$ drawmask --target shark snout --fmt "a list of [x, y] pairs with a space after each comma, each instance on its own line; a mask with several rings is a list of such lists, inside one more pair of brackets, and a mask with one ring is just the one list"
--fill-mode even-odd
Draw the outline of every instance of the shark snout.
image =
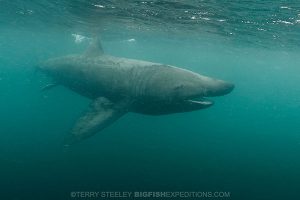
[[220, 80], [218, 80], [211, 84], [212, 85], [208, 86], [206, 96], [212, 96], [210, 97], [217, 96], [221, 96], [225, 95], [229, 93], [234, 89], [235, 85], [232, 83]]
[[225, 82], [224, 84], [223, 82], [222, 90], [221, 88], [220, 95], [225, 95], [229, 93], [234, 89], [235, 85], [233, 83]]

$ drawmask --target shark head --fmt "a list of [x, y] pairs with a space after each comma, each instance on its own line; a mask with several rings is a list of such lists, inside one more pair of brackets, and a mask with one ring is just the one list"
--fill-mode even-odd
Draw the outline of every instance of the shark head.
[[[151, 92], [154, 98], [161, 97], [159, 98], [163, 98], [157, 101], [161, 102], [165, 102], [163, 104], [164, 106], [158, 109], [152, 108], [151, 107], [153, 114], [166, 114], [180, 112], [185, 112], [207, 108], [213, 105], [213, 101], [207, 98], [212, 97], [222, 96], [227, 94], [231, 92], [234, 88], [234, 84], [221, 80], [201, 75], [188, 70], [171, 66], [164, 66], [165, 70], [160, 70], [150, 83], [154, 89]], [[164, 94], [163, 96], [160, 94]]]
[[234, 88], [234, 84], [221, 80], [209, 77], [204, 76], [199, 74], [195, 74], [190, 72], [188, 72], [176, 80], [174, 80], [173, 85], [171, 91], [171, 96], [172, 94], [174, 99], [183, 100], [194, 102], [196, 103], [198, 98], [199, 102], [205, 102], [209, 105], [210, 100], [205, 100], [205, 98], [210, 97], [222, 96], [227, 94], [231, 92]]
[[221, 80], [211, 78], [202, 76], [199, 76], [197, 80], [192, 79], [185, 82], [175, 89], [176, 90], [176, 94], [180, 96], [188, 110], [196, 110], [200, 109], [207, 108], [213, 105], [213, 101], [208, 98], [209, 97], [213, 97], [222, 96], [227, 94], [231, 92], [234, 88], [234, 84]]

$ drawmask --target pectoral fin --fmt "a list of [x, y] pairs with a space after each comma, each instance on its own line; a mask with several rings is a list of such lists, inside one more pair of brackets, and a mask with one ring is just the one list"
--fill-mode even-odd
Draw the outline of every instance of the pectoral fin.
[[101, 97], [96, 99], [91, 103], [89, 108], [87, 112], [81, 117], [79, 119], [75, 125], [72, 129], [70, 134], [66, 137], [64, 145], [68, 146], [74, 143], [78, 142], [95, 134], [105, 128], [118, 119], [123, 115], [128, 112], [128, 104], [126, 101], [122, 101], [114, 103], [103, 97]]

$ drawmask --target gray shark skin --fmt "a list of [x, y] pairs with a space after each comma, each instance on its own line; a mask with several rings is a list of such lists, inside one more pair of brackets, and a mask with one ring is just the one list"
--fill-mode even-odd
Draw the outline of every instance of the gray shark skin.
[[[93, 41], [88, 49], [84, 54], [78, 55], [71, 55], [50, 59], [38, 66], [38, 68], [53, 78], [56, 84], [62, 85], [92, 100], [88, 110], [76, 123], [65, 140], [66, 146], [82, 140], [91, 136], [108, 126], [128, 112], [132, 112], [150, 115], [160, 115], [193, 111], [208, 108], [214, 104], [205, 97], [221, 96], [229, 93], [233, 90], [234, 84], [201, 75], [185, 69], [163, 64], [131, 59], [116, 57], [110, 55], [104, 54], [99, 39]], [[46, 89], [54, 87], [50, 84]]]

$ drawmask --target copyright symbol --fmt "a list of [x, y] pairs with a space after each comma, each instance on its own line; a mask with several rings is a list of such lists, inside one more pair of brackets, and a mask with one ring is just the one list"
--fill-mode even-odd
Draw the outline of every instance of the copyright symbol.
[[76, 192], [71, 192], [70, 195], [72, 198], [76, 197]]

